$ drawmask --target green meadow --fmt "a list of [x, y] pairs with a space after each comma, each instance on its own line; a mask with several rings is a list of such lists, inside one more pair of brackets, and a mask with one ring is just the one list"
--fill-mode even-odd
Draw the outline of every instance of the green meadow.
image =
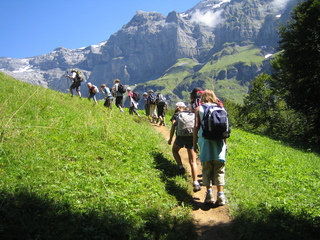
[[[115, 108], [111, 110], [105, 108], [101, 102], [96, 106], [86, 99], [71, 98], [69, 94], [62, 93], [18, 81], [0, 73], [0, 232], [0, 239], [196, 239], [196, 233], [191, 214], [192, 210], [192, 188], [189, 175], [179, 175], [169, 146], [160, 133], [156, 132], [145, 117], [139, 118], [128, 114], [128, 110], [122, 114]], [[227, 180], [226, 192], [229, 201], [228, 208], [234, 219], [236, 239], [318, 239], [320, 223], [320, 156], [306, 149], [297, 149], [286, 143], [246, 132], [239, 129], [232, 129], [232, 136], [228, 139]]]

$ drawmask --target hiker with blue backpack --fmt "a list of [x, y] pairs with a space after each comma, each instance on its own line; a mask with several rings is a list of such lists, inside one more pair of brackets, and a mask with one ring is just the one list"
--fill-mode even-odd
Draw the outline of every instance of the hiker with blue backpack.
[[107, 108], [112, 109], [112, 104], [114, 97], [113, 97], [111, 92], [109, 88], [105, 85], [107, 84], [102, 84], [101, 87], [101, 92], [105, 94], [104, 100], [105, 98], [104, 106]]
[[119, 109], [122, 114], [124, 112], [123, 107], [123, 95], [126, 91], [126, 87], [125, 86], [121, 84], [119, 79], [115, 79], [114, 81], [114, 85], [112, 89], [113, 95], [116, 98], [115, 103], [116, 105]]
[[157, 123], [157, 119], [158, 119], [156, 111], [156, 95], [153, 90], [148, 90], [148, 96], [147, 103], [149, 106], [149, 115], [147, 116], [149, 121], [153, 123]]
[[[196, 108], [193, 136], [193, 144], [195, 152], [199, 154], [200, 161], [202, 166], [203, 185], [207, 188], [205, 199], [205, 203], [217, 203], [219, 205], [225, 205], [227, 201], [226, 197], [224, 193], [225, 177], [226, 149], [226, 144], [225, 139], [229, 137], [230, 131], [227, 112], [224, 108], [220, 106], [216, 96], [212, 90], [205, 90], [201, 96], [201, 105]], [[217, 186], [217, 201], [215, 202], [215, 199], [212, 188], [212, 184]]]
[[181, 157], [179, 153], [180, 149], [185, 147], [187, 150], [189, 163], [191, 168], [191, 172], [193, 181], [193, 191], [196, 192], [201, 190], [200, 184], [197, 179], [197, 165], [196, 158], [197, 160], [196, 154], [193, 149], [193, 130], [194, 126], [195, 114], [187, 110], [186, 109], [186, 105], [182, 102], [178, 102], [176, 105], [177, 111], [174, 115], [171, 120], [172, 124], [170, 132], [170, 136], [168, 142], [170, 146], [175, 132], [176, 133], [176, 137], [172, 147], [173, 156], [176, 161], [178, 165], [178, 168], [181, 173], [185, 172], [182, 162]]

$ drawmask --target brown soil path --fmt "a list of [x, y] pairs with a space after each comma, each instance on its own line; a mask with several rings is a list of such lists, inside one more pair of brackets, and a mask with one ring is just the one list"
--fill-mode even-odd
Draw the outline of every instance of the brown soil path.
[[[233, 229], [232, 217], [228, 214], [228, 210], [227, 206], [217, 206], [205, 204], [203, 203], [206, 191], [203, 186], [200, 192], [193, 193], [194, 205], [192, 213], [198, 235], [198, 240], [231, 240], [236, 239]], [[180, 153], [184, 167], [190, 175], [190, 167], [187, 153], [186, 149], [181, 149], [179, 153]], [[159, 132], [163, 134], [164, 137], [167, 141], [169, 138], [169, 128], [162, 126], [161, 127], [156, 124], [153, 124], [154, 128]], [[201, 165], [198, 159], [198, 169], [199, 181], [201, 184]], [[215, 196], [216, 198], [216, 191], [214, 188]]]

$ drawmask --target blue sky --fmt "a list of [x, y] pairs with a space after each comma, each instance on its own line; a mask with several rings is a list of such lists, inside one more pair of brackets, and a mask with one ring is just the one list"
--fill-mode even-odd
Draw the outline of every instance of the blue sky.
[[121, 29], [124, 24], [128, 23], [137, 11], [140, 10], [148, 12], [155, 11], [167, 16], [172, 11], [183, 12], [193, 7], [202, 0], [0, 0], [0, 57], [21, 58], [31, 57], [45, 54], [52, 51], [58, 47], [63, 47], [73, 49], [87, 46], [97, 44], [108, 39], [114, 33]]

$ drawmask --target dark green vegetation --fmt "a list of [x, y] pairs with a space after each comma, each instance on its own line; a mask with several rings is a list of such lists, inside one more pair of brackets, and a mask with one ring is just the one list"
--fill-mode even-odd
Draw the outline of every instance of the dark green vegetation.
[[[19, 82], [1, 74], [0, 78], [1, 122], [0, 171], [1, 176], [0, 223], [0, 237], [4, 239], [197, 239], [190, 214], [192, 207], [192, 197], [190, 179], [177, 175], [176, 167], [165, 139], [155, 132], [147, 121], [121, 113], [117, 110], [109, 111], [100, 104], [94, 107], [87, 99], [70, 98], [69, 94], [65, 94]], [[279, 141], [233, 129], [232, 136], [228, 141], [227, 190], [230, 212], [235, 217], [236, 235], [239, 239], [317, 239], [320, 212], [319, 197], [320, 170], [319, 169], [320, 157], [312, 153], [293, 149]]]

